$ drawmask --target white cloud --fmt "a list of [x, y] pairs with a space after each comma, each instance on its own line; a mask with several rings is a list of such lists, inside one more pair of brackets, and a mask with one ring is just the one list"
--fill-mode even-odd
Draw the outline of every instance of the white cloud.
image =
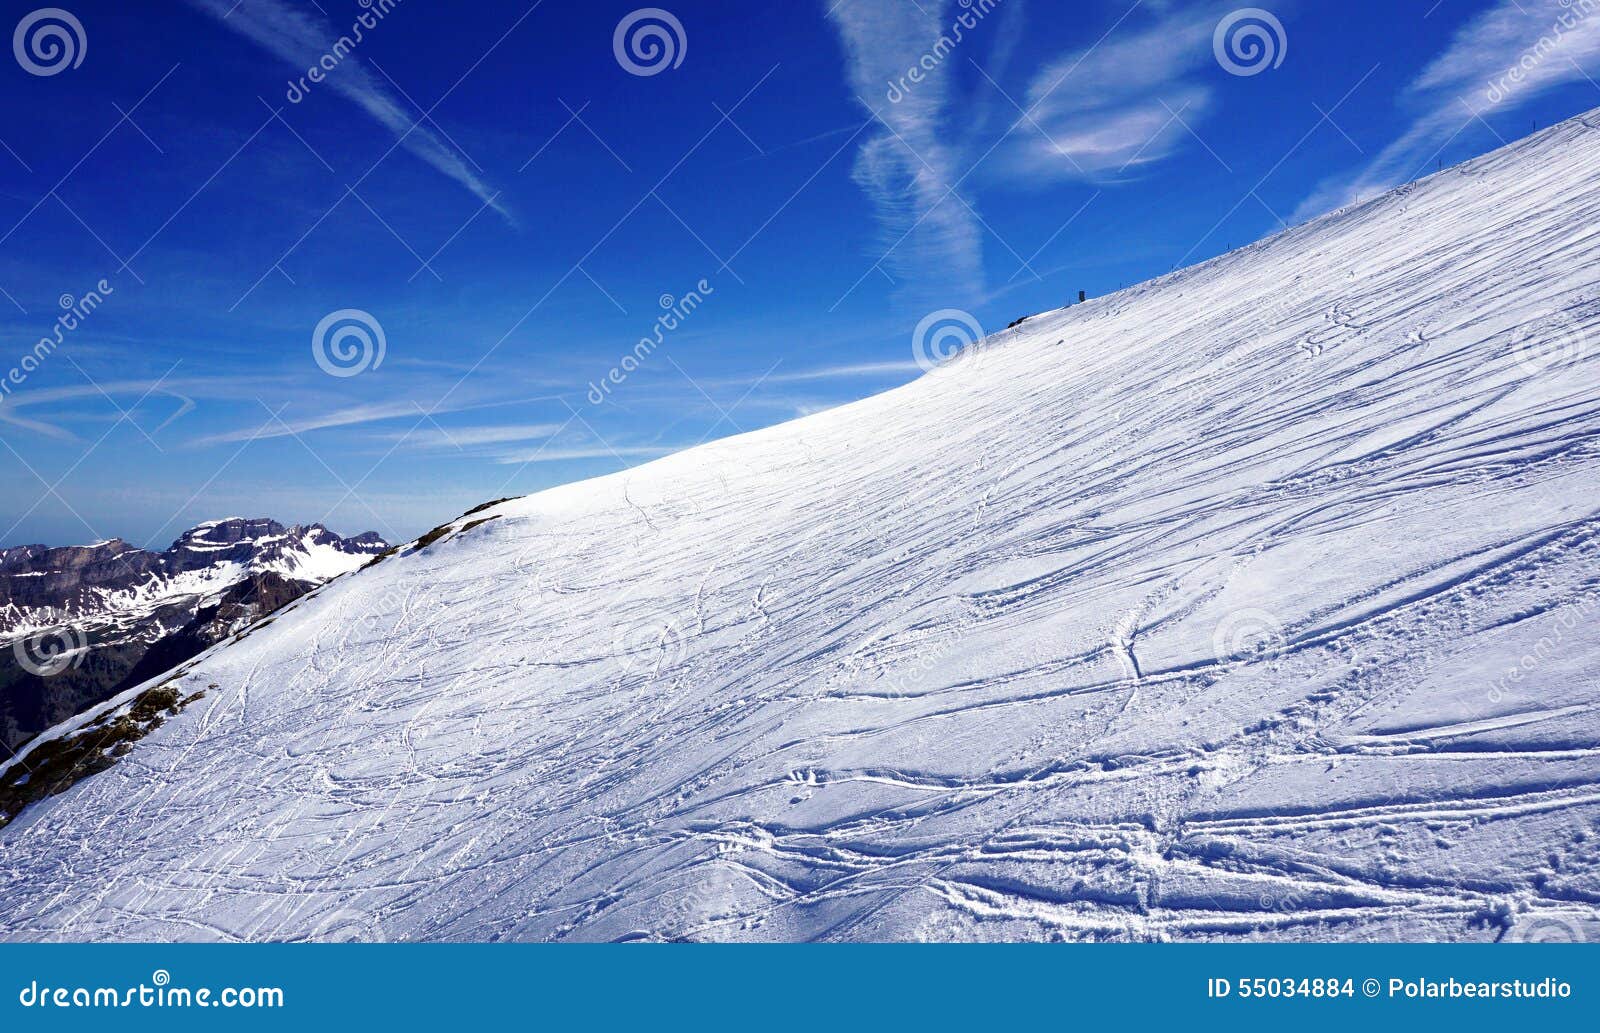
[[[367, 403], [334, 409], [309, 417], [294, 419], [270, 417], [273, 409], [264, 407], [255, 425], [203, 437], [191, 442], [192, 447], [200, 447], [302, 435], [321, 430], [352, 427], [403, 419], [409, 429], [414, 429], [426, 440], [424, 424], [441, 415], [518, 405], [549, 400], [545, 398], [525, 398], [502, 400], [468, 399], [464, 391], [462, 400], [449, 405], [434, 404], [428, 407], [413, 398]], [[388, 440], [405, 440], [412, 436], [405, 433], [395, 433]], [[528, 440], [527, 436], [507, 440]]]
[[1411, 126], [1352, 180], [1345, 178], [1326, 182], [1295, 212], [1298, 221], [1371, 197], [1422, 174], [1457, 135], [1494, 114], [1513, 111], [1551, 89], [1589, 78], [1582, 66], [1600, 56], [1600, 0], [1499, 0], [1496, 5], [1461, 28], [1445, 52], [1431, 63], [1408, 88], [1405, 100], [1416, 113]]
[[[355, 53], [348, 53], [327, 76], [323, 85], [354, 103], [395, 136], [400, 145], [443, 174], [461, 184], [508, 221], [514, 221], [509, 209], [497, 199], [497, 192], [478, 175], [468, 163], [432, 131], [420, 125], [384, 82], [372, 74]], [[281, 0], [189, 0], [195, 5], [292, 66], [296, 80], [319, 62], [346, 32]]]
[[1025, 105], [1030, 116], [1016, 128], [1016, 149], [1011, 157], [1017, 170], [1027, 175], [1100, 180], [1164, 159], [1188, 132], [1184, 123], [1195, 124], [1211, 105], [1211, 89], [1195, 79], [1196, 74], [1214, 62], [1211, 40], [1218, 18], [1216, 9], [1207, 4], [1199, 9], [1165, 10], [1135, 28], [1122, 25], [1091, 48], [1062, 56], [1039, 72], [1030, 84]]
[[[28, 389], [7, 396], [0, 403], [0, 423], [12, 425], [57, 440], [78, 443], [84, 439], [67, 427], [69, 423], [102, 422], [108, 419], [133, 419], [151, 435], [197, 408], [194, 397], [235, 398], [259, 385], [259, 381], [244, 377], [171, 379], [157, 379], [92, 381], [80, 386]], [[106, 402], [96, 411], [67, 409], [60, 402]], [[50, 419], [24, 417], [20, 411], [31, 407], [44, 407]], [[159, 402], [161, 406], [156, 414], [135, 413]]]
[[423, 429], [411, 434], [399, 433], [384, 435], [387, 440], [403, 442], [406, 447], [421, 450], [462, 450], [482, 446], [541, 440], [551, 437], [565, 427], [560, 422], [516, 425], [449, 427]]
[[792, 382], [896, 375], [908, 373], [921, 374], [922, 368], [916, 361], [907, 360], [839, 365], [775, 375], [766, 378], [766, 382]]
[[660, 446], [621, 446], [613, 448], [602, 446], [582, 446], [565, 448], [547, 448], [502, 454], [496, 458], [495, 462], [502, 465], [528, 465], [542, 463], [601, 458], [655, 458], [671, 454], [680, 449]]
[[[947, 53], [928, 71], [924, 59], [951, 32], [952, 0], [915, 4], [899, 0], [842, 0], [828, 11], [845, 46], [851, 87], [860, 103], [884, 123], [859, 151], [853, 176], [877, 208], [888, 263], [900, 276], [932, 294], [951, 289], [979, 292], [982, 288], [982, 232], [977, 218], [951, 189], [967, 171], [960, 146], [946, 127], [952, 116], [954, 52]], [[915, 68], [921, 80], [892, 90]]]
[[198, 447], [301, 435], [318, 430], [354, 426], [406, 417], [420, 422], [424, 411], [413, 400], [359, 405], [336, 410], [313, 417], [294, 421], [271, 418], [272, 408], [264, 409], [258, 426], [206, 436], [192, 442], [194, 447]]

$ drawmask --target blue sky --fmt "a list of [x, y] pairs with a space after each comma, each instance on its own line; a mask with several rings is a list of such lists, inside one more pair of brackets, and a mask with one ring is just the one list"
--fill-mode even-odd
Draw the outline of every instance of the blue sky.
[[68, 1], [71, 21], [7, 3], [14, 52], [0, 70], [8, 102], [0, 110], [0, 478], [0, 545], [80, 542], [114, 536], [159, 546], [203, 518], [258, 514], [405, 539], [484, 500], [614, 471], [696, 443], [817, 411], [909, 381], [928, 354], [913, 334], [931, 312], [959, 309], [984, 329], [1188, 265], [1600, 104], [1600, 0], [1540, 0], [1273, 2], [1252, 13], [1231, 2], [864, 0], [670, 4], [669, 19], [627, 3], [302, 0], [183, 0], [158, 5]]

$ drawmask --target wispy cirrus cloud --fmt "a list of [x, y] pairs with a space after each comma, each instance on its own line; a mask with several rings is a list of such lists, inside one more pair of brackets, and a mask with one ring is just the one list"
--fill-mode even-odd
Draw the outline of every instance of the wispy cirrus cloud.
[[465, 450], [490, 445], [500, 445], [548, 439], [560, 431], [566, 426], [561, 423], [447, 427], [437, 427], [409, 433], [395, 433], [383, 435], [385, 439], [400, 442], [410, 449], [425, 451]]
[[[426, 405], [414, 398], [401, 398], [339, 407], [306, 417], [272, 418], [269, 414], [275, 411], [263, 401], [257, 401], [262, 410], [262, 419], [254, 421], [256, 425], [204, 436], [189, 443], [193, 448], [303, 435], [324, 430], [349, 428], [393, 421], [410, 421], [408, 426], [419, 434], [428, 434], [424, 425], [443, 415], [549, 401], [548, 397], [490, 400], [469, 397], [464, 393], [459, 401], [446, 405]], [[390, 435], [390, 440], [401, 441], [412, 437], [409, 432]]]
[[[853, 176], [877, 209], [886, 264], [913, 288], [936, 294], [953, 290], [982, 292], [982, 228], [976, 214], [954, 189], [966, 171], [957, 134], [947, 130], [953, 114], [955, 61], [947, 53], [935, 63], [923, 60], [949, 35], [954, 2], [947, 0], [917, 4], [892, 0], [841, 0], [827, 11], [845, 47], [849, 83], [859, 103], [879, 121], [858, 151]], [[923, 69], [920, 82], [893, 89], [913, 69]]]
[[608, 458], [619, 459], [663, 457], [688, 446], [671, 447], [665, 446], [626, 446], [608, 447], [604, 445], [581, 445], [573, 447], [558, 447], [508, 452], [496, 456], [494, 462], [500, 465], [530, 465], [566, 461]]
[[[346, 53], [324, 81], [327, 87], [352, 102], [394, 135], [399, 145], [468, 190], [513, 225], [516, 220], [508, 207], [498, 199], [499, 194], [451, 146], [409, 114], [392, 89], [364, 65], [357, 54]], [[317, 64], [344, 35], [325, 18], [317, 17], [282, 0], [188, 0], [192, 4], [293, 67], [296, 78]]]
[[1469, 22], [1458, 32], [1447, 49], [1410, 84], [1403, 101], [1415, 113], [1411, 126], [1353, 178], [1343, 177], [1325, 182], [1295, 212], [1299, 221], [1372, 197], [1424, 173], [1457, 136], [1495, 114], [1513, 111], [1552, 89], [1590, 78], [1583, 65], [1600, 57], [1600, 0], [1502, 0]]
[[865, 378], [906, 374], [920, 375], [924, 370], [915, 360], [895, 361], [846, 364], [774, 374], [762, 378], [765, 382], [776, 383]]
[[420, 422], [425, 412], [415, 401], [407, 400], [348, 406], [306, 418], [294, 419], [270, 418], [273, 409], [267, 407], [258, 425], [204, 436], [190, 443], [195, 447], [201, 447], [302, 435], [316, 431], [357, 426], [409, 417]]
[[1196, 6], [1147, 5], [1146, 11], [1131, 7], [1105, 37], [1088, 48], [1063, 55], [1034, 75], [1026, 95], [1027, 116], [1019, 121], [1010, 158], [1013, 172], [1035, 179], [1109, 180], [1166, 158], [1211, 107], [1213, 92], [1199, 74], [1214, 64], [1212, 37], [1223, 9], [1209, 3]]
[[[141, 426], [151, 425], [147, 433], [154, 434], [194, 410], [199, 397], [238, 397], [255, 382], [247, 378], [162, 378], [150, 379], [117, 379], [64, 387], [32, 388], [7, 395], [0, 402], [0, 424], [10, 425], [58, 441], [81, 444], [85, 439], [71, 428], [73, 424], [98, 423], [119, 419], [138, 419]], [[22, 415], [28, 409], [41, 410], [35, 417]], [[76, 403], [87, 403], [93, 408], [71, 408]], [[160, 412], [151, 415], [148, 410], [160, 406]]]

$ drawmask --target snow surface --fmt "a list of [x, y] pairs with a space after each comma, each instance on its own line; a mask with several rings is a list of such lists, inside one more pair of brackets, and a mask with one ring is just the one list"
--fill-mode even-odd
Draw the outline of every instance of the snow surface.
[[0, 830], [0, 936], [33, 939], [810, 939], [1287, 938], [1556, 939], [1600, 936], [1600, 572], [1600, 453], [1600, 118], [1593, 115], [1362, 206], [1119, 295], [1033, 319], [908, 386], [849, 406], [462, 517], [457, 534], [332, 583], [192, 667], [182, 690], [214, 689], [116, 765]]
[[213, 565], [169, 575], [153, 572], [129, 588], [92, 587], [87, 593], [91, 600], [79, 609], [66, 610], [55, 607], [24, 607], [8, 604], [0, 610], [0, 648], [43, 633], [55, 632], [65, 638], [73, 637], [62, 629], [115, 629], [111, 638], [121, 632], [134, 631], [150, 637], [159, 637], [167, 631], [164, 627], [147, 623], [150, 616], [164, 607], [187, 601], [196, 609], [215, 602], [220, 595], [253, 572], [247, 565], [230, 561], [221, 561]]

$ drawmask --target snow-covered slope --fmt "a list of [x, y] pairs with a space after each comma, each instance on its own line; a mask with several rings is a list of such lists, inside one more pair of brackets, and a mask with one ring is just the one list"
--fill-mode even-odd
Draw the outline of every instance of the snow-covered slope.
[[209, 692], [113, 766], [0, 831], [0, 933], [17, 938], [829, 939], [1118, 937], [1563, 938], [1600, 935], [1600, 636], [1595, 630], [1600, 499], [1600, 119], [1590, 116], [1373, 202], [1151, 284], [1027, 322], [909, 386], [844, 408], [472, 514], [429, 542], [303, 598], [275, 622], [203, 657], [176, 688]]

